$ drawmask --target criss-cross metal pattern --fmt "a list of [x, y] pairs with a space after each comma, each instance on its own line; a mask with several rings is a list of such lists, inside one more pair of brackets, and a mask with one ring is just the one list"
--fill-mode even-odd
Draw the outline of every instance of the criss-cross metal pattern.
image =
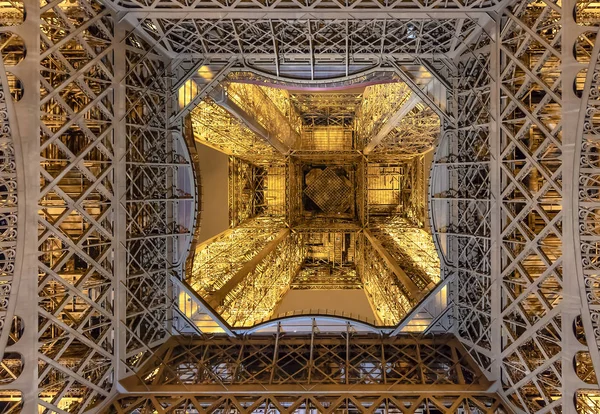
[[[559, 412], [561, 403], [552, 397], [557, 395], [563, 373], [561, 367], [561, 345], [555, 340], [566, 334], [556, 316], [560, 315], [564, 280], [562, 260], [563, 216], [560, 205], [563, 192], [564, 176], [560, 160], [564, 136], [560, 113], [567, 81], [560, 78], [561, 48], [566, 47], [560, 22], [560, 11], [550, 3], [529, 12], [523, 5], [516, 5], [506, 10], [507, 22], [501, 33], [500, 53], [504, 59], [500, 71], [500, 95], [504, 102], [500, 108], [501, 150], [500, 179], [503, 185], [501, 191], [502, 237], [502, 330], [505, 339], [502, 345], [503, 370], [506, 374], [507, 395], [517, 405], [529, 411], [535, 411], [551, 407], [552, 412]], [[541, 50], [532, 44], [536, 38], [543, 41]], [[522, 63], [526, 55], [528, 63]], [[522, 375], [529, 371], [534, 375]]]
[[[577, 125], [578, 133], [577, 138], [581, 137], [581, 141], [574, 143], [581, 148], [575, 162], [579, 161], [578, 192], [578, 203], [579, 246], [581, 250], [576, 257], [583, 265], [581, 277], [584, 282], [580, 287], [581, 296], [585, 298], [578, 337], [582, 345], [587, 346], [576, 353], [577, 376], [589, 385], [590, 389], [578, 391], [578, 410], [583, 413], [590, 413], [600, 410], [600, 404], [597, 398], [598, 393], [594, 386], [599, 383], [593, 367], [598, 367], [600, 343], [600, 302], [598, 257], [600, 256], [600, 235], [597, 228], [599, 198], [598, 193], [600, 174], [600, 165], [597, 153], [600, 142], [600, 43], [596, 42], [599, 30], [597, 21], [590, 19], [590, 13], [594, 11], [591, 4], [582, 4], [577, 11], [577, 21], [586, 25], [577, 38], [575, 56], [580, 67], [586, 68], [578, 78], [576, 89], [581, 95], [581, 108]], [[595, 23], [596, 27], [586, 26]]]
[[[374, 412], [497, 412], [519, 410], [530, 413], [598, 412], [599, 326], [598, 259], [598, 139], [599, 17], [597, 3], [573, 1], [395, 1], [233, 2], [200, 0], [34, 2], [27, 0], [1, 4], [0, 143], [2, 304], [0, 387], [4, 412], [83, 412], [93, 407], [110, 412], [298, 412], [302, 410]], [[394, 71], [441, 117], [442, 135], [434, 158], [430, 186], [429, 213], [450, 300], [448, 317], [435, 323], [460, 339], [447, 354], [429, 346], [426, 355], [384, 342], [402, 338], [359, 341], [349, 330], [331, 345], [324, 345], [316, 332], [293, 338], [277, 330], [260, 345], [241, 345], [259, 339], [171, 337], [175, 332], [172, 280], [181, 281], [196, 222], [199, 197], [188, 148], [182, 135], [185, 117], [232, 68], [251, 76], [290, 77], [300, 84], [317, 79], [330, 86], [376, 80], [375, 70]], [[444, 390], [440, 383], [423, 381], [414, 391], [361, 394], [356, 388], [410, 376], [416, 366], [422, 378], [443, 361], [456, 368], [457, 356], [481, 382], [436, 371], [436, 378], [457, 378], [461, 392]], [[368, 264], [380, 277], [372, 280], [372, 289], [395, 314], [410, 314], [414, 299], [408, 291], [393, 294], [407, 301], [389, 301], [390, 292], [382, 284], [390, 269], [372, 244]], [[257, 389], [224, 393], [187, 391], [181, 383], [205, 381], [222, 390], [225, 376], [237, 374], [249, 369]], [[423, 88], [415, 64], [448, 86], [448, 96], [434, 98]], [[313, 387], [300, 393], [292, 385], [341, 380], [357, 382], [326, 394]], [[183, 103], [176, 94], [189, 78], [197, 82], [197, 93]], [[173, 383], [173, 389], [148, 391], [148, 379]], [[282, 384], [285, 394], [265, 394], [263, 384]], [[139, 389], [118, 386], [119, 379], [134, 378]], [[491, 394], [481, 374], [499, 385]], [[203, 304], [204, 313], [232, 332]], [[272, 256], [284, 257], [286, 246], [281, 245]], [[404, 138], [392, 132], [390, 146]], [[213, 348], [213, 363], [201, 358]], [[251, 361], [241, 364], [246, 348]], [[239, 297], [250, 289], [228, 292]], [[335, 363], [346, 368], [331, 372]], [[266, 289], [260, 281], [250, 287]]]
[[[393, 338], [385, 340], [378, 336], [356, 335], [349, 331], [331, 336], [312, 331], [310, 342], [278, 332], [275, 336], [249, 338], [241, 340], [222, 339], [217, 341], [185, 338], [174, 338], [157, 351], [156, 358], [135, 376], [124, 380], [123, 384], [132, 394], [114, 402], [108, 412], [128, 412], [153, 408], [166, 403], [170, 406], [186, 407], [201, 412], [242, 412], [246, 411], [291, 412], [307, 409], [323, 412], [332, 409], [364, 413], [373, 411], [414, 413], [430, 410], [451, 414], [462, 409], [475, 412], [502, 413], [506, 410], [498, 397], [481, 392], [489, 386], [488, 381], [455, 338], [443, 336], [433, 339], [415, 338]], [[156, 394], [151, 398], [136, 393], [163, 387], [185, 387], [188, 392], [171, 396]], [[245, 397], [236, 390], [259, 385], [265, 388], [263, 396]], [[285, 396], [274, 391], [295, 385], [297, 395]], [[320, 386], [329, 388], [327, 395], [301, 388]], [[203, 393], [225, 393], [222, 397], [216, 399]], [[422, 387], [431, 388], [431, 393], [422, 393]], [[226, 366], [222, 361], [231, 361]]]
[[[355, 9], [360, 10], [376, 8], [387, 11], [398, 10], [432, 10], [457, 9], [462, 10], [481, 9], [486, 10], [493, 9], [495, 5], [492, 1], [477, 0], [471, 1], [460, 1], [456, 0], [451, 2], [416, 0], [405, 0], [393, 2], [387, 2], [379, 1], [375, 3], [367, 1], [338, 2], [329, 0], [315, 0], [304, 4], [291, 1], [274, 2], [253, 0], [244, 6], [251, 10], [263, 11], [268, 10], [295, 10], [304, 11], [314, 9], [326, 9], [343, 11]], [[227, 1], [203, 0], [191, 0], [187, 1], [175, 0], [131, 1], [124, 1], [119, 0], [112, 2], [120, 9], [145, 11], [171, 9], [179, 11], [192, 11], [200, 8], [224, 11], [235, 11], [235, 2]]]

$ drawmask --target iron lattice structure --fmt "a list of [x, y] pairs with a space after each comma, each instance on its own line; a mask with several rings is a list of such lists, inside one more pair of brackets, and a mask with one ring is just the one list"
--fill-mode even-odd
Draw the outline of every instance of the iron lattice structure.
[[[408, 412], [427, 409], [442, 412], [598, 412], [600, 356], [598, 270], [598, 168], [600, 47], [596, 41], [600, 20], [597, 3], [569, 1], [334, 2], [329, 0], [268, 2], [174, 1], [134, 2], [110, 1], [36, 2], [26, 0], [0, 3], [0, 42], [1, 256], [0, 403], [4, 412], [82, 412], [94, 408], [102, 412], [282, 412], [315, 411]], [[194, 170], [195, 155], [186, 141], [185, 116], [233, 71], [246, 80], [269, 78], [269, 82], [334, 87], [399, 78], [441, 121], [442, 134], [434, 156], [429, 189], [428, 214], [441, 262], [443, 280], [431, 295], [447, 289], [449, 304], [431, 323], [459, 340], [432, 347], [427, 338], [406, 339], [401, 333], [427, 304], [405, 305], [410, 318], [375, 339], [353, 334], [366, 327], [359, 321], [346, 321], [340, 336], [322, 338], [316, 330], [323, 321], [315, 316], [308, 334], [294, 337], [281, 320], [244, 339], [181, 283], [199, 216], [200, 180]], [[244, 373], [258, 385], [218, 396], [200, 391], [230, 376], [238, 382]], [[179, 297], [190, 298], [204, 319], [203, 329], [185, 317]], [[411, 382], [411, 391], [361, 391], [366, 386], [396, 383]], [[420, 383], [402, 369], [407, 360], [423, 374]], [[423, 73], [444, 86], [442, 95], [427, 88]], [[280, 381], [282, 392], [265, 394], [262, 385]], [[330, 393], [309, 385], [318, 380], [336, 384]], [[199, 337], [177, 336], [188, 324], [201, 332]], [[255, 352], [255, 367], [247, 367], [240, 361]], [[440, 379], [460, 387], [460, 391], [443, 389]], [[390, 130], [393, 146], [405, 138]], [[437, 381], [427, 382], [426, 372], [436, 372]], [[374, 267], [387, 265], [373, 253]], [[215, 361], [201, 360], [199, 353], [214, 355]], [[161, 381], [173, 383], [167, 391], [158, 388]], [[419, 127], [419, 120], [405, 118], [408, 125]], [[230, 128], [242, 130], [248, 126], [233, 122]], [[272, 160], [281, 161], [281, 154], [271, 150]], [[414, 199], [415, 211], [425, 209]], [[246, 132], [246, 144], [256, 137]]]
[[[356, 335], [349, 331], [333, 336], [312, 332], [310, 342], [278, 332], [274, 337], [243, 339], [194, 339], [181, 337], [170, 340], [157, 351], [156, 358], [134, 376], [122, 382], [133, 394], [113, 403], [109, 412], [138, 409], [142, 410], [155, 406], [148, 398], [137, 393], [157, 388], [181, 390], [183, 384], [188, 392], [178, 396], [168, 395], [152, 397], [162, 404], [186, 406], [193, 410], [207, 410], [213, 412], [236, 412], [246, 409], [277, 412], [294, 412], [305, 409], [324, 411], [328, 409], [344, 409], [360, 412], [407, 409], [411, 412], [430, 409], [451, 412], [461, 409], [479, 410], [483, 412], [506, 412], [498, 397], [484, 394], [490, 384], [455, 338], [441, 336], [435, 339], [413, 338], [398, 338], [383, 340], [380, 336]], [[238, 391], [257, 387], [264, 388], [264, 396], [247, 397]], [[309, 390], [313, 386], [328, 388], [328, 394]], [[298, 395], [292, 396], [278, 395], [280, 390], [292, 391]], [[422, 394], [425, 388], [436, 388], [435, 392]], [[219, 399], [211, 396], [215, 393], [225, 393]], [[226, 366], [222, 365], [223, 360], [232, 361]]]
[[[363, 289], [375, 313], [372, 323], [381, 326], [394, 326], [434, 288], [439, 279], [439, 261], [429, 234], [422, 227], [425, 220], [425, 183], [427, 176], [424, 153], [430, 153], [439, 127], [439, 118], [421, 105], [417, 94], [391, 72], [383, 75], [391, 82], [366, 86], [360, 93], [315, 94], [257, 85], [254, 78], [246, 79], [238, 71], [228, 75], [191, 113], [192, 130], [197, 141], [230, 155], [229, 192], [230, 230], [197, 246], [189, 261], [192, 271], [186, 275], [187, 290], [195, 289], [233, 328], [248, 327], [277, 316], [276, 309], [293, 285], [324, 289], [337, 289], [345, 278], [351, 288]], [[382, 232], [371, 233], [370, 215], [373, 223], [392, 232], [384, 247], [377, 239]], [[186, 307], [188, 322], [203, 324], [203, 318], [190, 312], [197, 308]], [[411, 121], [416, 118], [423, 120], [423, 129], [412, 127]], [[246, 125], [242, 128], [230, 129], [230, 125]], [[400, 130], [405, 140], [396, 140]]]

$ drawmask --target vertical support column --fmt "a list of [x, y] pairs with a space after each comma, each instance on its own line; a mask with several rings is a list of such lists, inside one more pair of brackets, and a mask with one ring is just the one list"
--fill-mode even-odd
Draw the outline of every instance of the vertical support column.
[[23, 371], [17, 380], [10, 384], [10, 388], [19, 389], [22, 393], [23, 402], [22, 413], [33, 413], [38, 411], [38, 330], [38, 217], [38, 205], [40, 190], [40, 106], [40, 3], [32, 0], [24, 0], [26, 18], [23, 24], [11, 30], [21, 36], [24, 41], [27, 52], [24, 59], [13, 72], [19, 77], [25, 86], [24, 95], [14, 106], [20, 138], [20, 142], [15, 142], [17, 159], [18, 195], [18, 242], [17, 249], [23, 252], [22, 256], [17, 256], [18, 261], [13, 284], [18, 283], [18, 293], [15, 312], [23, 321], [25, 329], [17, 344], [24, 363]]
[[562, 98], [562, 112], [561, 117], [563, 126], [562, 137], [562, 227], [563, 293], [561, 314], [562, 332], [562, 402], [563, 412], [576, 412], [576, 404], [575, 397], [577, 389], [586, 386], [577, 375], [574, 362], [577, 352], [583, 348], [575, 336], [574, 323], [582, 308], [582, 300], [577, 271], [577, 251], [580, 247], [576, 242], [579, 222], [577, 205], [579, 185], [579, 162], [576, 158], [575, 150], [582, 137], [578, 135], [578, 123], [581, 100], [575, 93], [573, 85], [581, 66], [574, 57], [573, 50], [581, 29], [574, 20], [574, 11], [577, 4], [577, 0], [563, 0], [562, 5], [561, 25], [562, 29], [561, 48]]
[[[576, 250], [576, 257], [579, 285], [580, 297], [585, 298], [582, 302], [581, 321], [585, 331], [585, 336], [592, 363], [596, 373], [600, 372], [600, 350], [597, 345], [599, 336], [598, 325], [598, 285], [593, 281], [598, 279], [598, 273], [593, 259], [598, 255], [597, 250], [592, 246], [597, 245], [600, 239], [595, 229], [597, 222], [597, 217], [593, 212], [598, 209], [598, 201], [593, 177], [598, 175], [600, 169], [594, 162], [595, 157], [591, 155], [597, 151], [600, 134], [585, 126], [592, 124], [600, 109], [599, 97], [592, 95], [600, 83], [598, 75], [600, 71], [600, 42], [596, 42], [591, 53], [582, 96], [582, 105], [579, 115], [578, 134], [575, 153], [575, 164], [579, 163], [578, 182], [573, 185], [578, 185], [578, 199], [573, 199], [574, 207], [578, 210], [579, 226], [579, 232], [574, 234]], [[579, 28], [581, 32], [589, 30], [588, 25]], [[582, 39], [578, 38], [578, 47], [581, 47]], [[579, 21], [581, 10], [575, 21]], [[600, 31], [599, 26], [596, 31]]]
[[423, 223], [425, 231], [431, 232], [430, 219], [430, 210], [428, 205], [429, 195], [429, 188], [431, 176], [432, 168], [432, 163], [435, 150], [431, 149], [423, 155], [423, 191], [422, 193], [423, 203], [425, 207], [424, 212]]
[[502, 329], [501, 305], [502, 279], [502, 263], [501, 258], [502, 250], [501, 199], [502, 195], [501, 176], [501, 155], [502, 147], [499, 121], [501, 112], [500, 89], [500, 33], [501, 27], [500, 16], [497, 14], [495, 23], [490, 33], [492, 39], [490, 59], [490, 73], [492, 80], [490, 98], [490, 112], [491, 116], [489, 133], [490, 159], [489, 171], [490, 177], [490, 210], [491, 220], [490, 224], [491, 244], [490, 270], [491, 274], [491, 297], [490, 301], [491, 307], [491, 349], [492, 359], [490, 369], [492, 378], [498, 381], [498, 387], [501, 381], [502, 343], [501, 329]]
[[[450, 111], [452, 113], [454, 121], [451, 123], [444, 119], [440, 119], [442, 127], [440, 132], [444, 135], [448, 134], [447, 140], [448, 150], [448, 154], [458, 154], [458, 130], [457, 125], [459, 102], [458, 104], [459, 84], [460, 73], [457, 67], [452, 70], [452, 82], [453, 92], [451, 96], [452, 101]], [[460, 303], [459, 299], [461, 286], [461, 278], [456, 269], [456, 263], [450, 263], [450, 266], [445, 265], [442, 270], [444, 278], [448, 278], [452, 274], [456, 274], [455, 282], [450, 284], [448, 288], [448, 296], [452, 304], [451, 315], [457, 319], [460, 312]], [[452, 243], [453, 238], [447, 236], [445, 239], [445, 245], [441, 249], [447, 251], [446, 257], [457, 257], [458, 251], [455, 243]], [[447, 214], [447, 223], [452, 223], [456, 222], [457, 216], [455, 203], [448, 201]], [[458, 188], [458, 178], [454, 175], [449, 175], [448, 189], [454, 189]], [[459, 333], [459, 320], [454, 326], [454, 332], [458, 337]]]
[[[166, 136], [165, 148], [166, 156], [164, 162], [171, 167], [166, 169], [166, 179], [167, 201], [165, 201], [166, 217], [166, 221], [170, 229], [166, 232], [174, 232], [173, 237], [167, 237], [165, 241], [166, 245], [166, 256], [169, 267], [166, 272], [168, 273], [175, 272], [179, 273], [181, 269], [177, 251], [179, 238], [175, 235], [179, 230], [177, 218], [177, 204], [173, 201], [175, 196], [174, 191], [177, 181], [178, 168], [176, 168], [174, 162], [175, 134], [181, 132], [181, 128], [171, 128], [172, 124], [177, 125], [177, 121], [181, 127], [181, 119], [177, 118], [175, 122], [172, 121], [172, 115], [176, 114], [178, 109], [177, 96], [177, 91], [173, 89], [172, 75], [174, 74], [173, 62], [166, 67], [165, 82], [167, 83], [166, 112], [167, 115], [165, 123], [167, 138]], [[173, 297], [173, 287], [171, 282], [171, 278], [166, 275], [164, 288], [166, 292], [165, 315], [165, 319], [166, 331], [170, 333], [173, 329], [173, 312], [171, 306], [168, 305]]]
[[126, 147], [127, 143], [126, 134], [126, 57], [125, 42], [126, 30], [123, 23], [117, 23], [115, 27], [114, 48], [114, 77], [113, 81], [115, 118], [114, 125], [113, 145], [114, 153], [114, 197], [113, 208], [114, 236], [113, 241], [114, 263], [114, 277], [113, 281], [115, 324], [115, 334], [114, 342], [116, 387], [120, 387], [118, 380], [122, 379], [127, 376], [126, 359], [126, 312], [127, 306], [126, 289], [127, 261], [126, 238], [126, 194], [127, 188]]

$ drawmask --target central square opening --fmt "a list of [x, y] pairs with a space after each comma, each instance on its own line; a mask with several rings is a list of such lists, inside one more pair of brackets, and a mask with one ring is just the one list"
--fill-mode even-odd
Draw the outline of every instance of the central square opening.
[[340, 218], [351, 219], [355, 217], [355, 191], [356, 167], [352, 165], [335, 166], [322, 164], [304, 164], [302, 168], [302, 200], [303, 214], [305, 218], [323, 217], [332, 218]]

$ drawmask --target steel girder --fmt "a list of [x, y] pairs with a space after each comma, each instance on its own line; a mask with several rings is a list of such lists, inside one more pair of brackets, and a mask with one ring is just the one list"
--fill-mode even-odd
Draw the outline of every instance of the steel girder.
[[333, 410], [343, 412], [367, 413], [376, 412], [399, 412], [406, 413], [437, 412], [445, 414], [452, 414], [458, 412], [474, 412], [490, 414], [501, 414], [509, 412], [496, 395], [472, 392], [467, 394], [436, 393], [402, 394], [388, 393], [376, 396], [353, 393], [339, 393], [284, 396], [268, 394], [263, 396], [231, 395], [218, 397], [189, 396], [158, 393], [151, 397], [141, 394], [122, 396], [107, 409], [107, 413], [152, 412], [160, 409], [169, 412], [175, 412], [179, 410], [190, 413], [241, 413], [249, 411], [270, 414], [308, 412], [326, 412]]
[[298, 17], [298, 12], [303, 13], [325, 12], [360, 13], [364, 12], [379, 13], [404, 12], [402, 13], [437, 12], [444, 13], [456, 11], [464, 12], [473, 11], [482, 11], [487, 12], [495, 10], [502, 6], [504, 2], [489, 0], [478, 0], [463, 2], [456, 0], [449, 2], [434, 1], [430, 2], [414, 0], [404, 0], [392, 2], [371, 2], [367, 1], [341, 2], [326, 0], [318, 0], [305, 3], [291, 1], [273, 2], [254, 0], [241, 6], [229, 1], [201, 0], [188, 1], [172, 0], [144, 0], [140, 1], [134, 0], [108, 0], [107, 3], [121, 11], [132, 11], [136, 13], [143, 14], [171, 12], [187, 13], [205, 10], [209, 13], [220, 13], [222, 16], [232, 12], [238, 14], [255, 12], [264, 14], [268, 13], [279, 14], [280, 19], [283, 13], [295, 13], [294, 17]]
[[[297, 412], [304, 409], [313, 409], [320, 413], [333, 408], [365, 412], [381, 411], [386, 412], [413, 412], [430, 409], [452, 414], [460, 409], [491, 413], [504, 412], [505, 408], [495, 394], [487, 391], [490, 384], [456, 339], [451, 336], [442, 336], [435, 338], [399, 337], [385, 339], [379, 336], [356, 335], [349, 331], [336, 335], [321, 334], [313, 329], [309, 342], [304, 338], [281, 332], [281, 327], [275, 336], [258, 336], [242, 339], [198, 339], [175, 337], [157, 351], [156, 358], [137, 374], [123, 381], [123, 387], [133, 394], [116, 397], [107, 412], [131, 412], [132, 408], [145, 409], [167, 402], [166, 410], [186, 409], [190, 412], [236, 412], [246, 409], [256, 412]], [[150, 392], [152, 396], [143, 395]]]
[[574, 184], [578, 182], [577, 170], [579, 162], [572, 148], [581, 145], [582, 126], [576, 117], [569, 115], [587, 104], [577, 95], [576, 85], [585, 79], [579, 70], [590, 64], [589, 72], [595, 71], [591, 59], [578, 64], [572, 52], [577, 46], [593, 54], [593, 50], [579, 35], [588, 30], [575, 24], [575, 2], [563, 2], [560, 8], [549, 2], [533, 8], [519, 3], [504, 10], [505, 22], [499, 33], [498, 50], [500, 56], [498, 92], [501, 104], [497, 109], [500, 145], [498, 149], [500, 190], [497, 194], [500, 200], [501, 231], [498, 238], [502, 245], [502, 253], [499, 259], [502, 304], [498, 321], [502, 336], [501, 359], [505, 395], [518, 407], [529, 412], [562, 412], [575, 410], [574, 399], [570, 398], [579, 388], [598, 387], [592, 366], [592, 359], [598, 362], [597, 343], [583, 341], [576, 328], [580, 316], [585, 326], [593, 315], [585, 305], [584, 287], [590, 283], [580, 276], [581, 264], [577, 265], [578, 239], [576, 199], [584, 193]]
[[[3, 344], [13, 332], [9, 344], [19, 340], [20, 359], [15, 352], [4, 353], [2, 390], [15, 410], [65, 412], [82, 412], [111, 394], [115, 379], [142, 362], [146, 354], [169, 335], [168, 277], [180, 270], [191, 238], [192, 215], [177, 216], [180, 211], [192, 210], [196, 200], [189, 155], [180, 135], [168, 129], [167, 119], [171, 96], [167, 62], [143, 49], [143, 43], [114, 23], [113, 16], [98, 3], [83, 1], [72, 5], [27, 3], [27, 19], [21, 23], [10, 20], [11, 37], [7, 40], [8, 26], [2, 26], [2, 56], [14, 75], [2, 71], [2, 85], [11, 87], [16, 106], [5, 118], [12, 123], [1, 130], [16, 139], [20, 131], [27, 136], [19, 142], [29, 163], [19, 162], [25, 184], [23, 195], [22, 245], [17, 270], [25, 266], [11, 308], [20, 319], [3, 330]], [[5, 179], [2, 192], [11, 198], [17, 189], [13, 177]], [[14, 38], [20, 37], [27, 55], [15, 48]], [[8, 162], [16, 153], [8, 147], [3, 152]], [[10, 247], [10, 232], [7, 226], [5, 247]], [[12, 199], [5, 202], [4, 212], [10, 212]], [[5, 272], [14, 271], [8, 262]], [[15, 222], [7, 216], [6, 225]], [[15, 259], [7, 253], [5, 260]], [[13, 362], [20, 361], [20, 369]]]
[[[25, 50], [21, 39], [14, 33], [0, 30], [0, 37], [6, 42], [0, 50], [0, 150], [2, 154], [0, 172], [1, 191], [0, 196], [0, 323], [0, 353], [3, 357], [0, 379], [1, 384], [13, 383], [24, 371], [24, 356], [19, 351], [17, 344], [23, 336], [23, 320], [19, 315], [20, 309], [16, 312], [21, 270], [23, 258], [22, 232], [20, 240], [17, 226], [19, 213], [17, 205], [19, 197], [24, 200], [24, 196], [18, 194], [18, 185], [24, 185], [22, 163], [16, 159], [21, 157], [20, 148], [21, 143], [18, 124], [13, 102], [22, 99], [20, 80], [7, 70], [19, 64], [25, 56]], [[15, 400], [7, 405], [7, 409], [17, 410], [22, 407], [22, 390], [14, 389]], [[17, 12], [16, 18], [22, 20], [22, 14]]]
[[[580, 147], [575, 154], [579, 163], [578, 209], [579, 241], [574, 243], [582, 249], [576, 253], [576, 258], [581, 261], [583, 268], [579, 278], [583, 277], [584, 284], [579, 284], [580, 295], [586, 299], [583, 304], [580, 323], [583, 329], [578, 330], [578, 338], [583, 345], [587, 345], [588, 349], [582, 349], [575, 355], [577, 376], [591, 386], [589, 390], [579, 391], [577, 399], [580, 412], [589, 413], [600, 410], [597, 398], [599, 390], [595, 386], [598, 382], [594, 369], [600, 367], [600, 345], [599, 322], [600, 306], [598, 286], [598, 262], [600, 239], [597, 228], [598, 196], [596, 188], [600, 174], [600, 165], [596, 154], [600, 141], [600, 135], [598, 127], [600, 103], [598, 99], [600, 64], [600, 43], [596, 41], [598, 34], [598, 28], [587, 28], [577, 38], [576, 60], [582, 65], [587, 67], [584, 85], [578, 82], [577, 91], [581, 90], [581, 107], [577, 127], [577, 137], [581, 137], [581, 141], [574, 144]], [[580, 9], [577, 18], [587, 15], [589, 11], [584, 8]]]
[[385, 387], [390, 392], [421, 391], [423, 386], [430, 386], [432, 394], [441, 390], [458, 392], [486, 392], [491, 384], [455, 337], [448, 335], [429, 337], [398, 336], [389, 339], [378, 335], [355, 334], [351, 330], [336, 334], [322, 333], [316, 328], [310, 333], [308, 342], [305, 336], [282, 331], [280, 327], [275, 335], [257, 335], [235, 338], [173, 337], [156, 351], [154, 357], [134, 375], [121, 381], [123, 388], [129, 392], [135, 393], [172, 391], [176, 393], [195, 395], [234, 394], [244, 392], [249, 394], [271, 392], [279, 394], [288, 392], [311, 393], [310, 385], [322, 385], [322, 391], [347, 392], [355, 391], [368, 393], [380, 391]]
[[443, 57], [452, 57], [460, 53], [462, 43], [467, 42], [490, 21], [489, 16], [481, 11], [463, 16], [443, 15], [432, 16], [428, 14], [409, 18], [393, 15], [371, 16], [364, 10], [358, 15], [345, 17], [336, 13], [329, 18], [324, 14], [317, 13], [300, 18], [296, 15], [287, 17], [261, 13], [255, 17], [243, 15], [224, 17], [220, 12], [213, 15], [204, 10], [180, 15], [165, 13], [136, 16], [128, 12], [128, 21], [147, 41], [155, 43], [160, 52], [174, 59], [188, 58], [201, 59], [224, 63], [234, 56], [246, 66], [281, 77], [315, 80], [346, 76], [358, 73], [377, 66], [388, 59], [400, 62], [412, 62], [418, 57], [433, 60]]

